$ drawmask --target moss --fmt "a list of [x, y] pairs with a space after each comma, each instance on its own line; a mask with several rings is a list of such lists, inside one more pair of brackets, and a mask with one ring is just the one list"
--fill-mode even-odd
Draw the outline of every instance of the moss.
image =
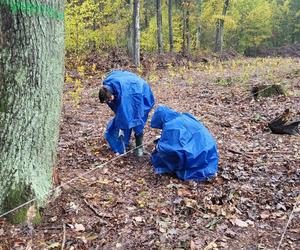
[[262, 97], [268, 97], [282, 95], [287, 95], [287, 92], [282, 85], [276, 84], [272, 84], [274, 85], [260, 85], [252, 87], [251, 92], [251, 94], [255, 97], [253, 98]]
[[[4, 200], [3, 205], [3, 209], [4, 211], [8, 211], [26, 202], [31, 199], [32, 195], [30, 190], [31, 189], [23, 185], [19, 185], [19, 187], [10, 190]], [[28, 212], [29, 205], [21, 208], [7, 215], [6, 217], [11, 223], [16, 224], [20, 224], [26, 222], [27, 218], [27, 210]]]

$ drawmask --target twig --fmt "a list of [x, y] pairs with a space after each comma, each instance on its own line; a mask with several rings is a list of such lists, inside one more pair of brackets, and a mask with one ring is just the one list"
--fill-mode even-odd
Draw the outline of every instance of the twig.
[[242, 155], [247, 157], [248, 158], [252, 158], [248, 155], [247, 154], [247, 153], [239, 151], [232, 149], [228, 149], [226, 150], [232, 153]]
[[89, 207], [91, 211], [92, 210], [96, 216], [100, 217], [101, 219], [102, 217], [97, 210], [84, 199], [83, 198], [84, 203], [88, 206], [88, 209]]
[[101, 213], [100, 213], [91, 205], [84, 199], [83, 200], [84, 202], [88, 207], [89, 208], [94, 212], [94, 214], [100, 218], [106, 217], [107, 218], [111, 218], [113, 217], [107, 214]]
[[63, 225], [63, 238], [61, 248], [61, 250], [64, 250], [64, 248], [66, 240], [66, 226], [64, 222]]
[[294, 154], [294, 152], [281, 151], [277, 150], [278, 151], [274, 150], [271, 150], [267, 152], [268, 151], [261, 151], [247, 152], [243, 152], [238, 150], [232, 149], [227, 149], [227, 151], [228, 151], [235, 154], [243, 155], [247, 157], [251, 158], [250, 155], [254, 155], [267, 154], [278, 153], [279, 154]]
[[284, 229], [284, 231], [281, 237], [279, 244], [277, 248], [277, 250], [279, 250], [283, 241], [288, 227], [292, 219], [293, 214], [299, 202], [299, 201], [298, 199], [294, 205], [292, 212], [291, 212], [288, 220]]

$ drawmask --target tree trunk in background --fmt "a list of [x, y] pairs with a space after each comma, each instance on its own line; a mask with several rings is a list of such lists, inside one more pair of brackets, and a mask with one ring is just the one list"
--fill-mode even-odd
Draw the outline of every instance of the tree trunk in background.
[[[96, 30], [96, 11], [94, 11], [93, 14], [93, 25], [92, 29], [94, 33]], [[91, 45], [90, 46], [92, 50], [96, 50], [96, 42], [94, 39], [91, 41], [90, 42]], [[97, 4], [97, 0], [94, 0], [94, 4], [96, 5]]]
[[182, 50], [183, 54], [186, 54], [187, 52], [186, 40], [187, 34], [187, 21], [186, 23], [187, 16], [186, 11], [186, 7], [183, 3], [182, 9], [183, 19], [182, 18], [183, 23], [182, 36]]
[[169, 40], [170, 52], [172, 52], [174, 47], [173, 36], [173, 31], [172, 14], [172, 0], [168, 0], [168, 16], [169, 32]]
[[150, 12], [149, 10], [149, 6], [148, 4], [149, 0], [144, 0], [144, 12], [145, 18], [144, 16], [145, 20], [144, 27], [145, 29], [149, 27], [149, 18], [150, 20], [149, 13], [150, 15], [149, 11]]
[[201, 26], [200, 19], [202, 8], [202, 0], [197, 0], [197, 4], [196, 19], [196, 48], [199, 49], [200, 49], [201, 41]]
[[186, 11], [186, 53], [189, 54], [190, 52], [190, 21], [189, 23], [190, 19], [190, 12], [188, 8]]
[[[57, 141], [59, 132], [59, 120], [62, 103], [62, 95], [64, 79], [64, 1], [58, 0], [39, 0], [30, 2], [22, 1], [0, 1], [0, 8], [0, 133], [0, 214], [9, 210], [33, 198], [38, 200], [38, 206], [43, 204], [52, 185], [52, 168], [55, 162]], [[7, 217], [14, 223], [24, 222], [28, 207], [20, 209]]]
[[[215, 47], [214, 52], [218, 53], [222, 53], [223, 47], [223, 41], [224, 23], [224, 19], [222, 18], [217, 20], [216, 30]], [[229, 0], [225, 0], [222, 13], [223, 17], [225, 17], [229, 6]]]
[[156, 0], [157, 19], [157, 37], [158, 47], [158, 51], [159, 53], [163, 53], [163, 46], [162, 29], [162, 9], [161, 0]]
[[[127, 52], [129, 56], [129, 57], [133, 58], [134, 56], [134, 50], [133, 46], [134, 48], [133, 41], [133, 27], [132, 18], [129, 22], [127, 29]], [[127, 0], [128, 8], [130, 11], [131, 9], [131, 0]]]
[[133, 43], [134, 47], [134, 63], [137, 68], [140, 64], [140, 18], [139, 14], [140, 8], [140, 0], [134, 0], [133, 20], [134, 24], [134, 39]]

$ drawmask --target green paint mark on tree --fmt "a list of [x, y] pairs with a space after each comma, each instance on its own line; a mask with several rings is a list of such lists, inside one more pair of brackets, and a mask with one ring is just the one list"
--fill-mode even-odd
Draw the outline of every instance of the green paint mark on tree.
[[27, 2], [21, 1], [4, 0], [0, 0], [0, 5], [5, 5], [9, 7], [11, 11], [15, 14], [19, 11], [29, 14], [43, 16], [63, 21], [64, 19], [64, 13], [57, 10], [53, 8], [41, 3], [39, 4], [35, 4]]

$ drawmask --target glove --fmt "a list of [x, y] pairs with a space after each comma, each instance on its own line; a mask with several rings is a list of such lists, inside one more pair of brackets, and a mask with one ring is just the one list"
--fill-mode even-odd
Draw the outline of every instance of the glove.
[[124, 151], [123, 155], [124, 154], [126, 153], [126, 149], [124, 139], [124, 131], [121, 129], [119, 129], [119, 131], [118, 136], [121, 142], [123, 147], [123, 153]]

